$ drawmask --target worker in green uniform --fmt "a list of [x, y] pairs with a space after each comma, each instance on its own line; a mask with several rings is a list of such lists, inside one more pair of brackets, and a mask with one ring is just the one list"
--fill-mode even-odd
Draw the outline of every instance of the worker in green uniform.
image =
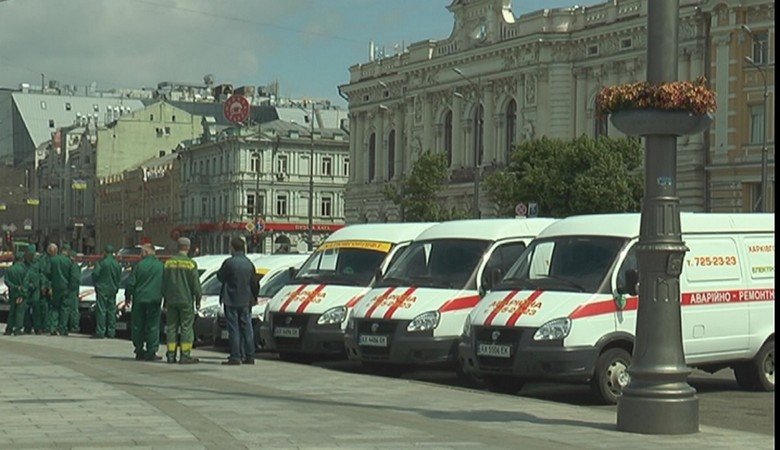
[[162, 358], [155, 354], [159, 347], [160, 332], [159, 328], [161, 312], [163, 271], [165, 266], [155, 256], [155, 248], [150, 244], [144, 244], [141, 249], [141, 259], [132, 269], [125, 292], [125, 303], [131, 306], [131, 336], [135, 351], [136, 360], [154, 361]]
[[42, 333], [50, 332], [49, 328], [50, 314], [53, 308], [51, 304], [52, 300], [51, 283], [51, 258], [57, 254], [57, 244], [51, 243], [46, 246], [45, 252], [34, 259], [40, 273], [44, 278], [44, 286], [41, 293], [40, 310], [41, 318], [43, 325]]
[[8, 295], [10, 307], [5, 332], [4, 334], [8, 335], [12, 334], [17, 335], [21, 334], [24, 318], [24, 310], [26, 305], [24, 291], [24, 281], [26, 269], [23, 262], [24, 252], [17, 252], [15, 256], [15, 260], [13, 264], [5, 273], [4, 279], [5, 283], [8, 288]]
[[31, 319], [31, 325], [32, 331], [36, 334], [43, 334], [45, 327], [45, 314], [44, 306], [45, 302], [43, 295], [48, 291], [48, 282], [44, 273], [45, 268], [44, 264], [40, 260], [35, 258], [35, 245], [31, 243], [28, 247], [24, 257], [25, 270], [24, 287], [24, 292]]
[[68, 329], [67, 324], [70, 306], [67, 299], [70, 289], [70, 278], [72, 265], [74, 264], [64, 251], [57, 253], [57, 246], [51, 243], [48, 250], [50, 255], [48, 277], [51, 287], [51, 294], [49, 304], [48, 325], [48, 329], [51, 335], [68, 335]]
[[114, 338], [116, 333], [116, 295], [118, 290], [121, 277], [121, 268], [114, 256], [114, 250], [113, 246], [109, 244], [104, 248], [104, 256], [96, 265], [92, 273], [92, 278], [96, 293], [97, 300], [96, 305], [96, 329], [93, 338]]
[[191, 356], [191, 351], [194, 339], [193, 324], [195, 308], [200, 308], [201, 292], [197, 263], [187, 256], [190, 248], [190, 239], [182, 237], [178, 239], [178, 247], [179, 253], [166, 261], [164, 265], [162, 289], [167, 318], [166, 330], [167, 336], [167, 363], [176, 363], [177, 334], [181, 335], [181, 352], [179, 363], [184, 364], [199, 363], [198, 359]]
[[79, 293], [79, 290], [81, 278], [81, 269], [75, 260], [75, 253], [71, 250], [68, 255], [73, 263], [70, 269], [70, 273], [68, 279], [69, 283], [68, 284], [69, 288], [66, 300], [69, 306], [69, 313], [67, 323], [68, 332], [76, 333], [80, 331]]

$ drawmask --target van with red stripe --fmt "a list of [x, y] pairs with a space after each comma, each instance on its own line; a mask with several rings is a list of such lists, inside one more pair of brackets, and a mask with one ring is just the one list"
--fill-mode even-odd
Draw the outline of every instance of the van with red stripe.
[[348, 358], [360, 361], [370, 369], [381, 371], [398, 371], [409, 365], [438, 365], [451, 366], [457, 364], [457, 347], [466, 317], [499, 273], [506, 270], [512, 265], [535, 236], [552, 223], [554, 219], [532, 218], [528, 219], [495, 219], [451, 221], [438, 224], [420, 234], [404, 253], [375, 284], [373, 289], [356, 305], [345, 336]]
[[[570, 217], [559, 221], [542, 232], [493, 290], [472, 311], [460, 345], [460, 359], [464, 370], [479, 376], [492, 390], [517, 393], [526, 380], [551, 380], [589, 382], [594, 392], [603, 403], [614, 403], [629, 380], [627, 369], [631, 361], [636, 323], [638, 270], [636, 250], [640, 229], [640, 214], [613, 214]], [[745, 388], [774, 391], [774, 214], [735, 214], [681, 213], [682, 238], [689, 250], [685, 255], [680, 280], [683, 345], [687, 364], [712, 373], [729, 366], [734, 369], [738, 383]]]
[[264, 351], [277, 352], [283, 360], [302, 355], [344, 355], [343, 334], [349, 312], [356, 301], [367, 292], [376, 275], [386, 268], [391, 260], [397, 257], [410, 242], [434, 223], [399, 223], [395, 224], [357, 224], [342, 228], [332, 234], [317, 249], [296, 273], [295, 277], [272, 298], [265, 311], [260, 331], [260, 343]]

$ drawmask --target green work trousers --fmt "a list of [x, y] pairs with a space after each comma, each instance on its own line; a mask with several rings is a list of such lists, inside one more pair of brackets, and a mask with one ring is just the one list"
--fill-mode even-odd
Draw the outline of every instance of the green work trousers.
[[16, 304], [16, 299], [12, 299], [10, 305], [7, 327], [14, 335], [22, 334], [24, 328], [25, 314], [28, 308], [28, 303], [26, 300]]
[[33, 331], [37, 333], [45, 331], [46, 309], [47, 300], [40, 297], [34, 297], [27, 301], [29, 305], [31, 322]]
[[116, 304], [116, 292], [110, 295], [97, 291], [97, 297], [96, 308], [95, 312], [96, 316], [96, 328], [95, 335], [98, 337], [103, 337], [114, 338], [116, 334], [116, 315], [117, 311]]
[[80, 320], [79, 303], [78, 292], [72, 293], [67, 296], [67, 302], [69, 306], [67, 326], [69, 331], [73, 333], [76, 333], [80, 331]]
[[167, 349], [167, 357], [175, 357], [177, 344], [177, 335], [180, 334], [181, 354], [184, 357], [190, 357], [194, 338], [193, 324], [194, 318], [194, 307], [192, 303], [176, 303], [167, 305], [166, 319]]
[[132, 340], [136, 354], [149, 359], [155, 356], [159, 346], [160, 330], [159, 330], [161, 311], [161, 307], [160, 302], [141, 302], [133, 301], [131, 308], [131, 326]]
[[52, 333], [58, 332], [61, 334], [68, 334], [68, 319], [70, 311], [70, 306], [67, 298], [67, 294], [63, 292], [53, 292], [49, 305], [48, 322], [48, 330]]

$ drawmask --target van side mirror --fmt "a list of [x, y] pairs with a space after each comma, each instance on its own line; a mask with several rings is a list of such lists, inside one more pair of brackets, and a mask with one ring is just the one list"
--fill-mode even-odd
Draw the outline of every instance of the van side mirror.
[[503, 274], [501, 269], [497, 267], [492, 267], [494, 268], [490, 268], [483, 278], [482, 287], [484, 291], [490, 290], [500, 282], [503, 277]]
[[638, 294], [638, 290], [637, 289], [639, 281], [639, 272], [635, 269], [627, 269], [624, 273], [625, 282], [626, 284], [621, 290], [630, 295], [634, 296]]
[[295, 278], [297, 274], [298, 270], [294, 267], [289, 267], [288, 270], [289, 277], [291, 280]]

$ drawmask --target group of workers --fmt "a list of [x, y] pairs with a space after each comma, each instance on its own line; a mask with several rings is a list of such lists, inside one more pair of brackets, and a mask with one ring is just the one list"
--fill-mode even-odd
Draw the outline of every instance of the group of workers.
[[[125, 292], [125, 303], [131, 306], [131, 332], [137, 360], [161, 360], [156, 354], [159, 345], [159, 328], [163, 298], [167, 315], [167, 363], [197, 364], [198, 359], [191, 356], [194, 338], [193, 325], [195, 310], [200, 304], [201, 292], [197, 264], [187, 256], [190, 248], [189, 238], [179, 238], [178, 243], [179, 253], [163, 263], [155, 255], [155, 248], [150, 244], [142, 245], [141, 259], [134, 267], [127, 281]], [[60, 250], [56, 244], [48, 244], [45, 255], [37, 255], [34, 244], [16, 254], [14, 264], [5, 272], [5, 282], [9, 290], [10, 310], [5, 331], [5, 335], [36, 334], [66, 335], [79, 331], [79, 287], [81, 283], [81, 269], [74, 259], [75, 255], [66, 244]], [[120, 286], [122, 268], [114, 256], [114, 248], [109, 244], [104, 250], [104, 256], [96, 264], [91, 274], [96, 293], [95, 328], [94, 338], [114, 338], [117, 308], [116, 296]]]

